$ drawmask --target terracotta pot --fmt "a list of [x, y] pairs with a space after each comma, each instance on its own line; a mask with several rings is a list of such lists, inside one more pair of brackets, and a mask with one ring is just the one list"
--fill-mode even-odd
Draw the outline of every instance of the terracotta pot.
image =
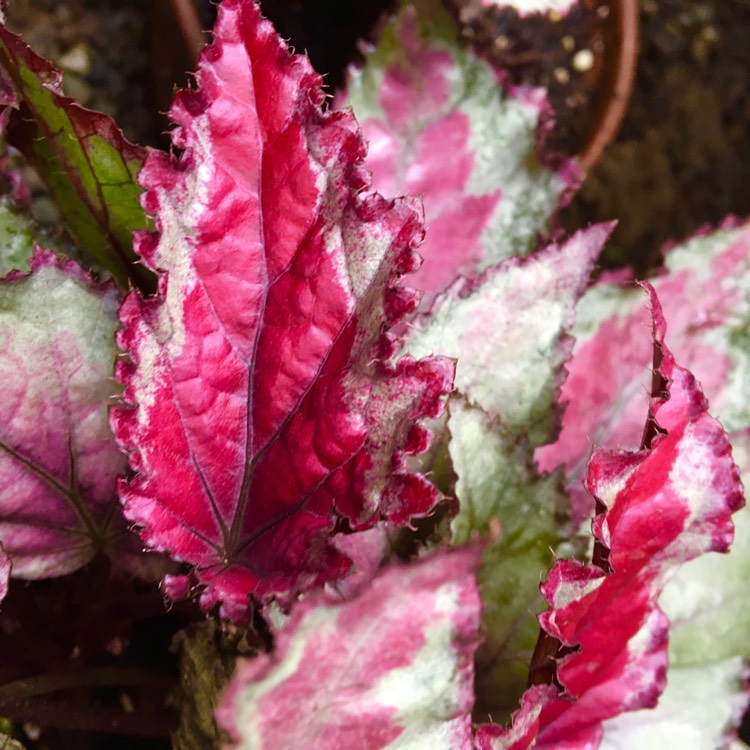
[[637, 60], [639, 17], [638, 0], [579, 0], [565, 15], [552, 11], [521, 16], [511, 7], [500, 5], [486, 7], [481, 0], [444, 0], [452, 9], [465, 37], [471, 41], [478, 52], [502, 72], [511, 84], [538, 86], [546, 89], [556, 115], [555, 127], [548, 140], [551, 149], [577, 157], [585, 173], [599, 159], [605, 147], [615, 135], [624, 115], [633, 86]]
[[627, 109], [634, 85], [639, 47], [639, 0], [612, 0], [609, 5], [610, 13], [608, 28], [607, 58], [601, 83], [601, 95], [593, 113], [593, 123], [588, 141], [578, 155], [578, 159], [584, 171], [588, 171], [600, 158], [605, 148], [616, 136]]
[[207, 36], [204, 32], [194, 0], [169, 0], [171, 11], [182, 38], [184, 49], [194, 65], [197, 64], [200, 52], [207, 42]]

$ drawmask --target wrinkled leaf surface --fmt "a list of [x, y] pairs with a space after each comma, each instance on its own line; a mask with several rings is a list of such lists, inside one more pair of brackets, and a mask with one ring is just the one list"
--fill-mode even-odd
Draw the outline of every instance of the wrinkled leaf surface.
[[179, 93], [170, 112], [178, 125], [172, 139], [185, 152], [178, 158], [152, 153], [142, 173], [147, 209], [156, 216], [159, 234], [141, 236], [138, 249], [148, 266], [161, 272], [159, 296], [147, 300], [132, 294], [122, 307], [120, 345], [127, 356], [117, 373], [126, 386], [124, 406], [114, 412], [113, 424], [138, 476], [121, 490], [127, 516], [141, 526], [147, 543], [193, 565], [206, 608], [220, 601], [225, 615], [239, 620], [246, 615], [249, 599], [283, 595], [345, 575], [351, 562], [327, 541], [337, 529], [363, 529], [383, 518], [402, 524], [432, 509], [440, 495], [426, 479], [404, 468], [403, 454], [423, 452], [430, 439], [418, 420], [438, 415], [452, 380], [452, 363], [441, 358], [391, 360], [395, 345], [386, 328], [416, 306], [416, 295], [396, 283], [400, 274], [416, 268], [422, 216], [411, 200], [388, 201], [369, 193], [362, 163], [365, 148], [350, 112], [321, 112], [324, 95], [307, 59], [290, 53], [253, 3], [231, 0], [221, 5], [212, 47], [203, 54], [195, 90]]

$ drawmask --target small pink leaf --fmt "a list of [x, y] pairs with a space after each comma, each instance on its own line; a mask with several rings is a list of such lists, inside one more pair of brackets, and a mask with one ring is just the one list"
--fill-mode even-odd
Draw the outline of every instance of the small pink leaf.
[[478, 642], [480, 605], [475, 577], [479, 550], [466, 548], [449, 553], [443, 552], [408, 566], [399, 565], [386, 568], [358, 597], [344, 602], [326, 595], [314, 595], [297, 606], [285, 628], [277, 634], [275, 652], [240, 664], [218, 710], [218, 720], [234, 741], [235, 749], [276, 750], [280, 748], [325, 748], [329, 750], [374, 750], [391, 746], [428, 747], [437, 750], [474, 750], [470, 714], [473, 702], [473, 655]]
[[[733, 535], [731, 514], [743, 504], [742, 487], [727, 436], [719, 423], [707, 414], [707, 403], [692, 374], [678, 365], [664, 343], [665, 323], [655, 292], [648, 286], [654, 317], [654, 392], [641, 451], [633, 452], [598, 450], [591, 459], [586, 484], [602, 511], [594, 521], [595, 546], [594, 564], [586, 566], [572, 560], [558, 561], [541, 588], [551, 607], [539, 617], [545, 632], [531, 668], [543, 677], [552, 669], [567, 695], [547, 703], [541, 710], [535, 747], [597, 748], [602, 735], [602, 722], [624, 712], [655, 705], [664, 686], [667, 663], [667, 619], [656, 603], [669, 574], [691, 559], [710, 551], [727, 551]], [[531, 747], [527, 744], [511, 744], [518, 730], [510, 729], [487, 747]], [[532, 706], [526, 704], [518, 718], [522, 727]]]
[[63, 575], [82, 566], [123, 531], [115, 487], [116, 477], [127, 465], [108, 428], [107, 402], [118, 390], [112, 378], [115, 353], [114, 341], [118, 295], [113, 285], [96, 285], [71, 261], [61, 262], [50, 252], [36, 249], [28, 276], [15, 272], [0, 282], [0, 339], [3, 343], [0, 371], [3, 386], [0, 390], [0, 541], [13, 563], [14, 576], [32, 579]]
[[424, 478], [405, 469], [402, 456], [426, 448], [420, 418], [438, 415], [452, 380], [452, 363], [440, 358], [390, 360], [395, 344], [386, 329], [417, 304], [415, 294], [397, 285], [398, 276], [417, 267], [416, 247], [422, 234], [419, 206], [409, 199], [392, 202], [364, 192], [368, 183], [361, 165], [365, 147], [349, 112], [323, 112], [320, 80], [304, 57], [291, 55], [253, 2], [226, 0], [220, 9], [212, 46], [203, 53], [195, 90], [178, 93], [170, 113], [179, 125], [172, 138], [184, 152], [179, 159], [154, 152], [142, 172], [146, 208], [156, 216], [160, 234], [141, 236], [137, 248], [147, 264], [161, 273], [159, 295], [149, 300], [133, 293], [122, 307], [119, 345], [130, 357], [119, 365], [118, 376], [126, 386], [124, 405], [113, 412], [113, 425], [138, 475], [121, 489], [127, 517], [141, 525], [144, 541], [194, 566], [206, 608], [221, 601], [225, 616], [243, 618], [251, 594], [261, 599], [318, 584], [345, 574], [351, 563], [327, 541], [337, 528], [364, 529], [382, 518], [401, 524], [431, 510], [440, 495]]

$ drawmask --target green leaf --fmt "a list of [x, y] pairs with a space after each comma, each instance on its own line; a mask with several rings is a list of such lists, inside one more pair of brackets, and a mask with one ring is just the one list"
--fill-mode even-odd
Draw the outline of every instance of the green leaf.
[[12, 119], [8, 129], [8, 141], [20, 150], [46, 183], [69, 229], [79, 244], [93, 255], [97, 262], [110, 271], [122, 288], [127, 288], [129, 281], [146, 290], [154, 288], [153, 276], [141, 265], [136, 265], [131, 236], [133, 231], [152, 227], [139, 202], [140, 188], [136, 180], [145, 156], [145, 150], [128, 142], [109, 116], [86, 109], [62, 94], [61, 75], [48, 61], [38, 55], [17, 36], [0, 25], [0, 63], [11, 79], [18, 98], [18, 112]]
[[16, 270], [24, 272], [28, 270], [28, 264], [31, 257], [35, 239], [39, 232], [32, 219], [27, 215], [15, 208], [11, 199], [7, 196], [2, 196], [0, 200], [0, 277], [5, 276], [12, 271]]
[[453, 524], [453, 542], [458, 545], [468, 541], [475, 532], [500, 534], [484, 552], [478, 577], [483, 605], [484, 642], [479, 648], [476, 659], [477, 716], [491, 715], [495, 722], [509, 717], [526, 685], [530, 660], [539, 631], [536, 614], [546, 608], [538, 586], [554, 560], [552, 551], [559, 546], [561, 521], [567, 501], [560, 474], [540, 476], [533, 463], [533, 449], [527, 439], [517, 437], [499, 421], [490, 419], [482, 410], [469, 404], [465, 399], [453, 398], [449, 405], [450, 456], [457, 475], [456, 494], [462, 504]]

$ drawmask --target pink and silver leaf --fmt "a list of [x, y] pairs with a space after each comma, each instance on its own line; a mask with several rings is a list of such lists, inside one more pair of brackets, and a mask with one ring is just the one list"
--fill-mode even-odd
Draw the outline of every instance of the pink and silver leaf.
[[[549, 471], [564, 464], [576, 525], [591, 515], [595, 506], [581, 487], [592, 445], [616, 448], [637, 448], [642, 432], [642, 411], [646, 408], [650, 382], [649, 366], [651, 349], [649, 314], [636, 287], [605, 279], [586, 292], [578, 306], [572, 333], [576, 341], [560, 400], [565, 406], [561, 434], [554, 444], [537, 449], [536, 456], [541, 468]], [[678, 360], [695, 375], [710, 402], [712, 412], [730, 432], [750, 427], [750, 395], [746, 380], [750, 365], [750, 225], [744, 225], [701, 234], [667, 252], [664, 272], [652, 280], [670, 327], [670, 346]]]
[[218, 709], [219, 724], [230, 734], [233, 750], [275, 750], [279, 748], [324, 748], [328, 750], [420, 748], [427, 750], [474, 750], [470, 715], [473, 703], [473, 657], [479, 638], [480, 601], [475, 577], [479, 550], [473, 547], [441, 552], [409, 565], [390, 565], [353, 599], [345, 600], [325, 594], [315, 594], [295, 606], [289, 623], [275, 636], [275, 652], [240, 663]]
[[626, 750], [636, 747], [640, 750], [659, 750], [674, 746], [684, 750], [704, 750], [708, 748], [730, 748], [740, 750], [747, 745], [734, 743], [750, 697], [747, 686], [748, 671], [744, 659], [736, 656], [726, 659], [694, 666], [676, 666], [670, 661], [665, 689], [656, 707], [623, 714], [605, 722], [601, 750]]
[[[750, 609], [743, 591], [750, 572], [750, 525], [747, 507], [735, 514], [735, 539], [730, 555], [705, 555], [682, 566], [668, 581], [658, 602], [670, 619], [669, 668], [666, 694], [656, 711], [642, 711], [605, 722], [604, 746], [646, 740], [646, 730], [656, 743], [661, 732], [674, 732], [680, 723], [680, 745], [687, 747], [720, 746], [720, 739], [737, 717], [723, 710], [746, 702], [739, 656], [750, 656], [750, 643], [745, 625]], [[747, 431], [749, 425], [747, 373], [750, 359], [746, 333], [750, 324], [750, 234], [748, 227], [729, 222], [718, 231], [704, 232], [667, 252], [664, 273], [653, 280], [670, 326], [670, 346], [697, 377], [711, 404], [711, 410], [731, 432], [734, 458], [745, 473], [750, 465]], [[647, 386], [644, 366], [648, 358], [647, 313], [636, 290], [606, 280], [592, 288], [580, 302], [574, 333], [577, 340], [562, 397], [569, 401], [559, 442], [536, 452], [546, 469], [564, 462], [579, 521], [592, 511], [593, 502], [578, 488], [592, 441], [609, 446], [636, 446], [643, 430], [636, 417], [642, 410]], [[607, 373], [605, 380], [590, 377], [593, 365]], [[731, 695], [719, 711], [715, 695]], [[705, 711], [694, 709], [698, 705], [716, 708]], [[614, 388], [604, 387], [607, 381], [614, 381]]]
[[565, 376], [563, 365], [569, 357], [574, 342], [567, 333], [574, 321], [576, 303], [587, 286], [596, 260], [613, 227], [609, 224], [599, 224], [580, 231], [560, 245], [552, 244], [528, 258], [511, 258], [470, 279], [458, 279], [434, 304], [434, 309], [409, 331], [406, 348], [416, 356], [439, 354], [457, 358], [456, 389], [492, 417], [497, 418], [516, 436], [525, 435], [533, 447], [555, 439], [559, 420], [557, 405], [558, 393]]
[[455, 25], [438, 0], [419, 0], [403, 3], [397, 15], [383, 28], [376, 47], [367, 55], [364, 66], [349, 73], [345, 103], [351, 104], [370, 145], [366, 165], [372, 171], [376, 185], [391, 194], [422, 195], [425, 204], [427, 236], [420, 250], [426, 261], [409, 283], [426, 292], [423, 310], [436, 293], [443, 291], [460, 275], [470, 276], [511, 256], [526, 256], [536, 250], [538, 235], [546, 232], [551, 219], [577, 182], [577, 170], [569, 160], [556, 165], [546, 164], [537, 149], [549, 116], [548, 106], [542, 90], [504, 91], [493, 68], [467, 48]]
[[51, 252], [35, 249], [28, 274], [14, 272], [0, 282], [0, 339], [3, 343], [0, 371], [3, 385], [0, 402], [0, 542], [13, 563], [13, 575], [27, 580], [59, 576], [83, 566], [99, 551], [115, 552], [115, 540], [126, 534], [117, 499], [116, 478], [126, 469], [126, 462], [109, 430], [107, 408], [118, 388], [112, 377], [115, 356], [114, 335], [117, 325], [118, 294], [114, 286], [94, 283], [73, 261], [60, 261]]
[[[685, 750], [701, 750], [707, 747], [728, 747], [735, 737], [750, 699], [745, 658], [750, 655], [750, 641], [745, 624], [750, 616], [750, 606], [745, 595], [750, 572], [750, 507], [746, 506], [733, 515], [735, 534], [729, 555], [704, 555], [683, 565], [669, 580], [658, 601], [670, 620], [668, 684], [655, 709], [638, 711], [609, 720], [604, 725], [604, 748], [631, 747], [637, 745], [645, 750], [662, 747], [669, 736]], [[750, 430], [730, 434], [733, 458], [740, 469], [744, 487], [750, 485]]]
[[126, 355], [116, 373], [125, 386], [124, 403], [113, 412], [113, 425], [137, 475], [120, 489], [126, 515], [139, 526], [145, 543], [191, 565], [205, 608], [220, 604], [224, 615], [236, 621], [246, 616], [251, 601], [287, 596], [347, 574], [351, 561], [329, 542], [334, 532], [365, 529], [382, 519], [401, 524], [431, 511], [441, 495], [425, 478], [406, 469], [404, 456], [424, 450], [429, 439], [419, 421], [439, 414], [453, 378], [453, 363], [441, 358], [391, 360], [398, 345], [387, 329], [417, 305], [417, 295], [399, 284], [399, 277], [419, 266], [415, 250], [423, 234], [419, 203], [404, 198], [392, 202], [367, 191], [369, 183], [362, 164], [366, 148], [351, 113], [322, 110], [324, 92], [306, 57], [291, 55], [254, 2], [226, 0], [220, 7], [212, 45], [201, 55], [196, 89], [179, 92], [171, 109], [179, 158], [153, 152], [142, 171], [146, 209], [155, 216], [159, 233], [141, 235], [136, 247], [147, 265], [160, 273], [158, 296], [147, 299], [133, 293], [122, 306], [119, 345]]
[[693, 375], [678, 365], [664, 342], [666, 326], [655, 292], [649, 286], [654, 322], [654, 387], [641, 449], [634, 452], [597, 450], [590, 461], [586, 483], [600, 510], [594, 521], [594, 564], [585, 565], [573, 560], [561, 560], [554, 566], [542, 588], [551, 608], [540, 616], [543, 632], [532, 665], [532, 681], [557, 680], [565, 694], [541, 708], [535, 747], [597, 748], [604, 735], [603, 723], [626, 712], [654, 706], [664, 688], [667, 665], [667, 620], [657, 603], [668, 577], [685, 563], [707, 552], [727, 552], [733, 533], [731, 515], [743, 504], [742, 487], [727, 436], [719, 423], [707, 413], [707, 402]]
[[574, 235], [565, 244], [548, 246], [531, 257], [508, 259], [473, 279], [461, 279], [433, 303], [434, 310], [409, 331], [408, 349], [417, 355], [437, 353], [457, 358], [456, 392], [450, 399], [447, 423], [449, 460], [457, 479], [454, 490], [460, 506], [451, 526], [453, 542], [461, 545], [477, 534], [494, 537], [484, 552], [479, 578], [487, 636], [477, 655], [477, 710], [501, 720], [510, 714], [524, 690], [528, 674], [528, 662], [539, 630], [535, 616], [544, 606], [538, 583], [553, 562], [552, 551], [560, 545], [567, 504], [560, 475], [540, 475], [533, 462], [533, 447], [554, 440], [560, 419], [558, 395], [573, 342], [567, 332], [573, 324], [576, 303], [588, 284], [590, 274], [611, 226], [598, 224]]

